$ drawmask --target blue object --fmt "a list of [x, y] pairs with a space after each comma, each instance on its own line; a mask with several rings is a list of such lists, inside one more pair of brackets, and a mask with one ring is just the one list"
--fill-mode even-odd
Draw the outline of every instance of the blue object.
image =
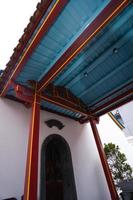
[[[129, 4], [125, 9], [93, 38], [87, 45], [65, 68], [55, 79], [53, 82], [56, 85], [66, 86], [72, 93], [78, 97], [86, 104], [88, 108], [97, 108], [93, 105], [101, 106], [103, 102], [97, 103], [102, 99], [107, 96], [126, 85], [124, 92], [132, 88], [133, 88], [133, 85], [127, 85], [133, 81], [133, 4]], [[32, 54], [19, 75], [16, 80], [16, 82], [28, 86], [28, 80], [34, 80], [39, 81], [49, 71], [59, 58], [84, 30], [88, 24], [90, 24], [105, 7], [110, 1], [108, 0], [70, 0], [48, 32], [42, 39]], [[80, 119], [81, 115], [46, 102], [42, 102], [43, 107]], [[115, 94], [108, 97], [108, 101], [115, 97]], [[122, 91], [118, 91], [117, 95], [120, 95]], [[10, 94], [14, 95], [11, 91]]]

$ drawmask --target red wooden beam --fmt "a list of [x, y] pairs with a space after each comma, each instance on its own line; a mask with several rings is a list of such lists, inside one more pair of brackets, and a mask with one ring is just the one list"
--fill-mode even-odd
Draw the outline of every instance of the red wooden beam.
[[40, 99], [35, 93], [34, 97], [34, 101], [32, 107], [32, 116], [30, 129], [28, 147], [27, 157], [26, 170], [25, 182], [24, 193], [24, 200], [37, 200], [37, 196], [38, 180], [38, 160], [39, 142], [39, 132], [40, 114]]
[[128, 87], [132, 86], [133, 88], [133, 81], [129, 83], [120, 88], [115, 90], [115, 91], [112, 92], [108, 95], [98, 101], [95, 102], [97, 103], [90, 104], [92, 105], [88, 107], [90, 107], [90, 109], [96, 106], [99, 107], [97, 105], [100, 103], [104, 101], [110, 97], [117, 94], [119, 92], [123, 93], [121, 92]]
[[80, 114], [89, 118], [94, 117], [90, 114], [92, 113], [90, 113], [84, 109], [83, 109], [77, 105], [74, 105], [73, 103], [66, 101], [63, 99], [57, 98], [59, 97], [49, 96], [45, 94], [41, 95], [38, 94], [41, 99], [47, 102], [51, 103], [60, 107], [64, 108], [73, 112], [80, 113]]
[[[54, 96], [51, 94], [50, 96], [44, 93], [37, 93], [36, 91], [37, 96], [42, 100], [46, 100], [45, 101], [61, 107], [74, 112], [79, 113], [84, 116], [85, 116], [89, 119], [91, 117], [93, 117], [90, 112], [85, 109], [84, 104], [82, 108], [82, 106], [81, 102], [76, 104], [76, 103], [71, 102], [66, 98], [60, 98], [60, 96]], [[17, 84], [13, 82], [11, 82], [12, 87], [13, 86], [16, 93], [16, 97], [22, 101], [24, 101], [28, 103], [32, 103], [33, 102], [34, 94], [34, 90], [26, 87], [22, 85]], [[57, 88], [56, 89], [57, 91]]]
[[[79, 119], [75, 117], [70, 116], [66, 114], [64, 114], [60, 112], [47, 108], [46, 108], [42, 106], [41, 105], [40, 109], [51, 113], [54, 114], [64, 117], [70, 119], [77, 121], [79, 121]], [[7, 98], [7, 99], [15, 101], [24, 105], [26, 108], [30, 108], [31, 106], [32, 105], [28, 103], [21, 99], [19, 99], [15, 97], [10, 95], [6, 95], [5, 98]]]
[[31, 104], [33, 103], [34, 91], [32, 91], [32, 90], [21, 85], [14, 83], [16, 82], [10, 81], [11, 86], [13, 87], [17, 98], [22, 101], [26, 103]]
[[105, 155], [103, 147], [101, 141], [98, 131], [97, 127], [96, 126], [96, 121], [91, 119], [90, 122], [93, 134], [96, 144], [97, 148], [101, 161], [104, 172], [106, 179], [107, 183], [110, 193], [111, 199], [114, 200], [118, 200], [119, 198], [115, 187], [111, 173], [107, 162], [106, 155]]
[[57, 0], [53, 6], [51, 10], [47, 16], [43, 23], [37, 32], [33, 39], [24, 53], [22, 57], [13, 71], [10, 75], [10, 76], [3, 88], [2, 92], [1, 92], [0, 96], [5, 96], [8, 89], [10, 85], [10, 80], [15, 80], [15, 79], [22, 69], [24, 65], [28, 59], [31, 55], [34, 49], [35, 49], [39, 42], [42, 38], [48, 31], [51, 26], [54, 22], [64, 7], [68, 1], [69, 0]]
[[109, 22], [117, 15], [118, 15], [121, 10], [129, 3], [129, 0], [111, 0], [111, 1], [103, 10], [95, 19], [83, 32], [76, 40], [57, 61], [49, 71], [41, 80], [38, 85], [38, 92], [43, 91], [44, 88], [61, 72], [74, 57], [78, 54], [93, 37]]
[[111, 111], [120, 107], [121, 106], [125, 105], [125, 104], [130, 102], [133, 101], [133, 95], [130, 96], [125, 99], [124, 99], [117, 103], [113, 105], [111, 105], [107, 108], [103, 110], [96, 114], [96, 116], [100, 117], [101, 116]]
[[65, 86], [55, 86], [54, 84], [50, 84], [46, 87], [44, 95], [46, 93], [47, 93], [51, 96], [53, 96], [55, 98], [61, 99], [68, 102], [69, 104], [69, 101], [71, 105], [74, 104], [74, 105], [82, 108], [86, 110], [87, 106], [82, 100], [74, 95], [69, 89], [64, 87]]
[[114, 98], [100, 106], [93, 110], [92, 113], [95, 114], [101, 111], [106, 109], [106, 108], [110, 107], [115, 104], [116, 105], [118, 106], [121, 101], [129, 98], [129, 96], [133, 98], [133, 89], [131, 89], [118, 96]]
[[[97, 113], [93, 111], [91, 111], [92, 116], [95, 116], [95, 118], [100, 117], [105, 114], [112, 111], [113, 110], [119, 108], [121, 106], [125, 105], [127, 103], [131, 102], [133, 99], [133, 91], [131, 88], [131, 94], [130, 96], [126, 96], [124, 92], [123, 97], [123, 99], [121, 95], [121, 99], [120, 97], [119, 101], [116, 101], [114, 98], [114, 103], [112, 99], [113, 104], [112, 104], [109, 102], [106, 103], [106, 107], [105, 105], [104, 103], [101, 107], [102, 107], [102, 109], [101, 111], [99, 107], [99, 111], [97, 107]], [[81, 124], [86, 123], [91, 120], [89, 119], [91, 118], [83, 118], [81, 117], [79, 121]], [[128, 92], [127, 93], [128, 95]]]

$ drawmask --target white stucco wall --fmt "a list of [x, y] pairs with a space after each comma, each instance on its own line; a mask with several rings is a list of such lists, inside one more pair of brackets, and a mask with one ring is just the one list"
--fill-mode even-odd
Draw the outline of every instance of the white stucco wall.
[[[53, 134], [60, 134], [68, 143], [70, 147], [71, 151], [74, 171], [76, 187], [77, 192], [78, 200], [110, 200], [110, 198], [103, 171], [101, 165], [92, 133], [89, 125], [81, 125], [77, 122], [46, 112], [42, 111], [41, 114], [40, 125], [40, 149], [43, 142], [48, 135]], [[26, 157], [27, 140], [28, 136], [30, 113], [31, 109], [26, 109], [23, 105], [4, 99], [0, 99], [0, 199], [8, 198], [13, 196], [20, 200], [20, 197], [23, 193], [24, 176]], [[65, 126], [63, 130], [59, 130], [55, 128], [49, 129], [44, 123], [44, 121], [51, 118], [59, 119]], [[39, 170], [40, 168], [40, 159], [39, 161]]]
[[[109, 200], [110, 198], [108, 191], [108, 190], [105, 179], [101, 165], [96, 147], [94, 139], [92, 134], [91, 129], [89, 124], [83, 125], [79, 124], [79, 123], [72, 120], [61, 117], [53, 114], [51, 115], [50, 113], [42, 112], [41, 115], [41, 126], [40, 145], [40, 149], [43, 142], [48, 135], [53, 134], [58, 134], [65, 138], [65, 139], [69, 145], [71, 150], [75, 180], [76, 188], [77, 192], [78, 200]], [[57, 119], [61, 121], [65, 126], [62, 130], [58, 130], [56, 127], [52, 128], [53, 129], [47, 127], [43, 122], [47, 120], [52, 118]]]
[[8, 100], [4, 99], [0, 99], [0, 200], [10, 197], [15, 197], [19, 199], [20, 199], [20, 197], [23, 193], [23, 185], [25, 174], [26, 150], [28, 134], [28, 128], [29, 110], [28, 110], [23, 106], [15, 102], [12, 102]]

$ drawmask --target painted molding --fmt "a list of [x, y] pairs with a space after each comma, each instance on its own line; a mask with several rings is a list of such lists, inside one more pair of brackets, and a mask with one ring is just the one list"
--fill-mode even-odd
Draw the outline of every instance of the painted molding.
[[50, 119], [46, 121], [45, 120], [45, 124], [50, 128], [56, 127], [60, 130], [64, 128], [64, 124], [60, 121], [55, 119]]

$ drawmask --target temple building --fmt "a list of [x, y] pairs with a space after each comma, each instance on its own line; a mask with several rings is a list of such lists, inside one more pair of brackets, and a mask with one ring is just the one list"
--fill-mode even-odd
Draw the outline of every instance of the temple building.
[[5, 70], [1, 72], [0, 81], [0, 192], [0, 199], [2, 200], [10, 198], [15, 199], [22, 200], [117, 200], [119, 199], [106, 158], [97, 125], [99, 126], [101, 116], [133, 100], [133, 5], [131, 0], [41, 0], [29, 23], [25, 29], [23, 34], [14, 50], [13, 54], [8, 62]]

